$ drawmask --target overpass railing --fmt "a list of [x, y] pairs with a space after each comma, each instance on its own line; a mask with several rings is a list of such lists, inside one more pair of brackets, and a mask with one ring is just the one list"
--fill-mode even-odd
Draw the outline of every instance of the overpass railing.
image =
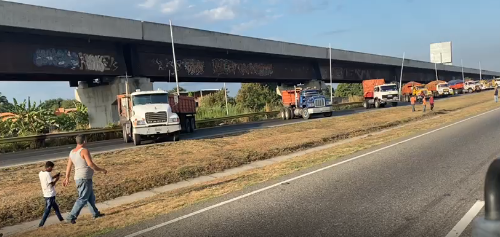
[[[91, 129], [78, 131], [48, 134], [37, 135], [29, 136], [6, 138], [0, 139], [0, 144], [14, 143], [21, 142], [42, 142], [47, 139], [52, 139], [70, 137], [75, 136], [79, 134], [86, 134], [84, 135], [93, 134], [108, 133], [117, 132], [121, 132], [123, 128], [118, 128]], [[273, 111], [269, 112], [264, 112], [250, 113], [232, 116], [209, 119], [200, 120], [196, 121], [197, 126], [213, 123], [214, 124], [235, 119], [245, 118], [257, 116], [272, 116], [277, 115], [280, 111]], [[343, 107], [354, 106], [362, 105], [362, 102], [354, 102], [350, 103], [333, 104], [333, 107], [338, 109]], [[212, 126], [204, 126], [207, 127], [214, 127]]]

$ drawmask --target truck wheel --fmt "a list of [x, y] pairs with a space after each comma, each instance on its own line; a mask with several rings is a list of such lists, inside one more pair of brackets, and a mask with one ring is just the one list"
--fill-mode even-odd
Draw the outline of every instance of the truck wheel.
[[289, 108], [285, 108], [285, 112], [284, 110], [285, 116], [285, 120], [287, 120], [291, 119], [291, 110]]
[[307, 119], [306, 120], [310, 118], [310, 114], [307, 109], [302, 109], [302, 115], [303, 119]]
[[285, 112], [285, 108], [281, 108], [280, 111], [280, 115], [283, 120], [286, 120]]
[[174, 132], [171, 136], [172, 141], [177, 142], [175, 141], [179, 141], [180, 137], [179, 132]]
[[196, 129], [196, 124], [195, 117], [193, 117], [190, 119], [190, 123], [191, 127], [190, 125], [191, 129], [191, 132], [194, 132]]
[[141, 138], [140, 134], [134, 134], [133, 137], [133, 141], [135, 146], [137, 146], [141, 145]]
[[322, 114], [324, 115], [322, 116], [327, 117], [331, 117], [332, 116], [332, 112], [326, 112]]
[[398, 103], [396, 102], [392, 102], [391, 106], [392, 104], [392, 107], [397, 107]]
[[191, 121], [190, 123], [191, 119], [190, 118], [186, 118], [184, 128], [185, 128], [185, 132], [187, 133], [191, 133], [193, 132], [191, 128]]
[[123, 127], [122, 125], [122, 130], [124, 142], [126, 143], [130, 143], [131, 141], [129, 134], [125, 125]]
[[375, 100], [375, 108], [380, 108], [380, 101], [379, 100]]
[[369, 109], [370, 105], [368, 102], [368, 100], [366, 100], [363, 102], [363, 106], [365, 109]]
[[289, 114], [290, 114], [290, 118], [288, 119], [294, 119], [294, 113], [292, 109], [293, 108], [288, 108]]

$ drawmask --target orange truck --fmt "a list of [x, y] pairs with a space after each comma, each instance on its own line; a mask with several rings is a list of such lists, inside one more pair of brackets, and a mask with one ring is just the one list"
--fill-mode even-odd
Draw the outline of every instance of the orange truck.
[[371, 107], [379, 108], [381, 107], [385, 107], [387, 103], [391, 103], [394, 107], [398, 105], [399, 99], [399, 94], [397, 85], [393, 83], [386, 84], [384, 79], [372, 79], [370, 80], [364, 80], [362, 83], [363, 87], [364, 101], [363, 106], [367, 109]]
[[304, 119], [309, 119], [313, 115], [317, 114], [321, 114], [325, 117], [330, 117], [332, 114], [332, 106], [331, 101], [321, 94], [321, 91], [316, 89], [309, 89], [295, 88], [291, 90], [279, 90], [282, 98], [283, 107], [280, 112], [281, 117], [285, 120], [292, 119], [296, 117], [301, 117]]
[[165, 91], [159, 90], [157, 91], [137, 91], [129, 95], [125, 94], [117, 96], [117, 101], [118, 113], [120, 117], [120, 124], [123, 130], [123, 138], [126, 143], [132, 142], [136, 145], [140, 145], [143, 139], [152, 139], [169, 138], [174, 141], [179, 140], [180, 131], [191, 133], [196, 129], [196, 123], [195, 118], [196, 110], [196, 106], [194, 98], [185, 96], [170, 95]]
[[428, 92], [426, 88], [425, 89], [425, 85], [417, 82], [412, 81], [407, 83], [402, 86], [402, 95], [403, 101], [408, 102], [410, 102], [410, 98], [415, 95], [419, 101], [424, 97], [428, 97]]
[[438, 81], [433, 81], [429, 83], [425, 86], [428, 91], [435, 97], [440, 97], [452, 95], [448, 84], [446, 81], [436, 80]]

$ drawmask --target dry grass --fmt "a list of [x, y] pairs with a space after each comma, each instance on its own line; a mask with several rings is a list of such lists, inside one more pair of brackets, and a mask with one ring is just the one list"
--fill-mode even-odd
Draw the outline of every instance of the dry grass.
[[437, 119], [431, 119], [423, 121], [418, 121], [390, 131], [363, 138], [331, 148], [301, 156], [284, 162], [248, 171], [228, 177], [219, 179], [187, 188], [162, 194], [133, 203], [106, 210], [107, 217], [91, 221], [88, 215], [83, 218], [75, 225], [67, 225], [61, 224], [49, 226], [35, 231], [25, 233], [21, 236], [90, 236], [104, 233], [164, 214], [174, 211], [201, 201], [233, 192], [254, 184], [274, 179], [281, 176], [331, 160], [346, 156], [355, 152], [398, 139], [405, 136], [417, 134], [432, 128], [492, 109], [498, 106], [490, 102], [476, 105], [451, 113], [442, 115]]
[[[95, 189], [98, 202], [141, 191], [190, 178], [217, 172], [257, 160], [261, 160], [360, 135], [414, 121], [439, 114], [443, 114], [462, 109], [475, 104], [481, 104], [491, 100], [490, 92], [454, 98], [444, 101], [437, 101], [435, 113], [411, 113], [409, 107], [404, 107], [387, 110], [379, 110], [368, 113], [320, 120], [269, 129], [258, 130], [236, 136], [212, 139], [184, 141], [98, 155], [94, 157], [97, 164], [108, 169], [108, 175], [96, 174], [95, 179]], [[41, 164], [4, 169], [0, 173], [0, 227], [39, 218], [43, 211], [43, 203], [37, 174], [41, 169]], [[58, 184], [58, 201], [62, 210], [67, 211], [72, 205], [76, 197], [76, 192], [73, 186], [65, 188]], [[55, 171], [64, 171], [66, 161], [57, 161]]]

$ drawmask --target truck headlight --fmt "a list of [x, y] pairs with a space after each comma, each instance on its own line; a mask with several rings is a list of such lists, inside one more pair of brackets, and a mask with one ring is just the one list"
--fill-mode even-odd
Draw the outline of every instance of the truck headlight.
[[146, 125], [147, 124], [145, 120], [143, 119], [141, 120], [136, 120], [135, 123], [136, 126]]
[[179, 123], [180, 121], [179, 117], [173, 117], [169, 119], [169, 122], [174, 123]]

